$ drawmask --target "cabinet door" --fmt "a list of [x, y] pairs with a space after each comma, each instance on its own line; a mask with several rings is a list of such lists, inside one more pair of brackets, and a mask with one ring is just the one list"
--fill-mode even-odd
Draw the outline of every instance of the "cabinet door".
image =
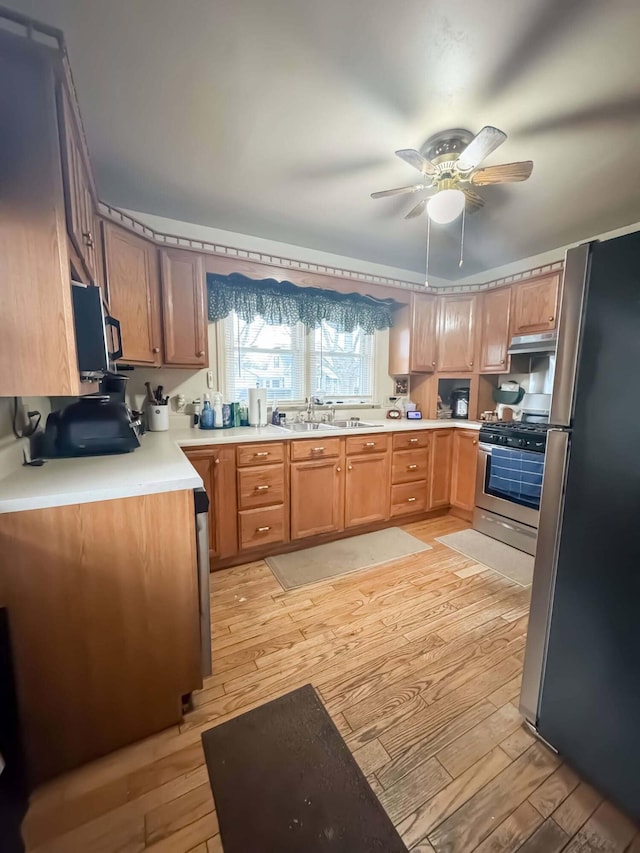
[[311, 536], [343, 530], [344, 465], [341, 459], [321, 460], [316, 461], [292, 462], [290, 468], [291, 522], [291, 540], [301, 539]]
[[191, 367], [203, 367], [208, 365], [207, 323], [205, 293], [205, 276], [202, 258], [193, 252], [165, 248], [161, 253], [163, 326], [164, 336], [164, 363], [168, 365]]
[[436, 301], [434, 297], [414, 295], [411, 304], [411, 333], [410, 356], [410, 372], [433, 372], [436, 367]]
[[123, 361], [135, 364], [160, 365], [162, 361], [159, 297], [159, 279], [157, 250], [153, 244], [133, 233], [107, 222], [104, 225], [104, 242], [106, 275], [110, 309], [113, 316], [120, 321], [123, 347]]
[[507, 373], [509, 368], [507, 352], [510, 340], [511, 287], [487, 292], [482, 296], [481, 333], [479, 367], [480, 373]]
[[433, 431], [430, 474], [429, 479], [429, 509], [450, 506], [451, 469], [452, 463], [452, 436], [453, 430], [438, 429]]
[[97, 236], [95, 232], [94, 214], [94, 200], [91, 188], [91, 179], [89, 169], [79, 137], [79, 129], [64, 86], [60, 86], [58, 93], [59, 123], [60, 128], [66, 216], [68, 233], [87, 270], [92, 281], [96, 282], [98, 272], [96, 250]]
[[438, 349], [437, 367], [439, 372], [470, 372], [474, 370], [476, 295], [464, 295], [462, 296], [445, 296], [440, 298]]
[[451, 498], [450, 503], [455, 506], [468, 511], [472, 511], [475, 505], [476, 472], [478, 457], [478, 433], [474, 431], [460, 430], [456, 429], [453, 433], [453, 452], [451, 486]]
[[237, 491], [236, 480], [235, 447], [211, 447], [186, 450], [185, 454], [202, 479], [210, 501], [209, 514], [209, 527], [210, 555], [221, 559], [235, 555], [238, 551]]
[[556, 327], [557, 304], [560, 279], [560, 272], [528, 281], [523, 281], [513, 285], [514, 311], [514, 320], [513, 335], [521, 335], [552, 330]]
[[389, 454], [374, 456], [350, 457], [347, 462], [345, 497], [345, 524], [346, 528], [388, 520], [390, 512], [390, 469]]

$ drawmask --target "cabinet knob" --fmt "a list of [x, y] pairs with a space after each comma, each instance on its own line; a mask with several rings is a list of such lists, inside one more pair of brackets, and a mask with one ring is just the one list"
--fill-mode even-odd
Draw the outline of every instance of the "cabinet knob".
[[474, 444], [472, 445], [477, 445], [478, 442], [477, 439], [473, 439], [472, 443]]
[[469, 363], [469, 367], [470, 365], [472, 368], [473, 364], [473, 361], [470, 361]]
[[220, 460], [221, 459], [217, 458], [214, 460], [214, 464], [218, 465], [219, 463], [220, 465]]
[[254, 455], [256, 457], [267, 457], [269, 454], [269, 452], [255, 452]]
[[503, 360], [500, 360], [500, 364], [505, 364], [505, 359], [501, 359]]
[[549, 316], [548, 319], [549, 322], [553, 322], [555, 318], [553, 317], [555, 316]]
[[201, 351], [198, 351], [197, 356], [200, 357], [204, 357], [205, 353], [202, 349]]
[[432, 366], [436, 367], [434, 366], [436, 366], [436, 362], [434, 361], [432, 361]]
[[339, 465], [336, 469], [336, 472], [339, 473], [340, 473], [342, 469], [341, 468]]
[[348, 465], [348, 470], [351, 471], [352, 469], [352, 465]]
[[82, 234], [85, 244], [89, 248], [93, 248], [94, 244], [92, 233], [91, 231], [83, 231]]
[[160, 352], [160, 348], [158, 347], [153, 347], [152, 350], [153, 353], [156, 354]]

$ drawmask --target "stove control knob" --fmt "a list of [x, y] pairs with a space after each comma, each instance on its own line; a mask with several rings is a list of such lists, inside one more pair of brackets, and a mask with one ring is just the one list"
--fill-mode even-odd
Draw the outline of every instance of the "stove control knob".
[[500, 443], [503, 444], [507, 444], [509, 439], [508, 438], [508, 437], [504, 435], [500, 435], [499, 438]]
[[522, 448], [525, 447], [527, 443], [525, 439], [522, 438], [518, 440], [518, 446]]

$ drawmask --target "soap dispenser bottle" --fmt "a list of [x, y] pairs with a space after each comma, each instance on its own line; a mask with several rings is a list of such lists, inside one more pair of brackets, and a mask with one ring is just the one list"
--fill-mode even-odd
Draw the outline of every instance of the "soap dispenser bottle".
[[224, 427], [222, 397], [218, 391], [214, 396], [213, 407], [213, 425], [216, 429]]

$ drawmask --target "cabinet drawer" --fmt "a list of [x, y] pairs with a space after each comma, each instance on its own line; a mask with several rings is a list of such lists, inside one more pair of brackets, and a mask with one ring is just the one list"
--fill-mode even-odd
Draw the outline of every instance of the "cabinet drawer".
[[279, 462], [280, 463], [284, 461], [284, 444], [281, 442], [268, 442], [268, 443], [244, 445], [237, 448], [237, 466], [261, 465]]
[[386, 435], [371, 435], [349, 436], [346, 440], [346, 455], [369, 453], [383, 453], [387, 451], [389, 444], [389, 437]]
[[242, 469], [238, 471], [239, 509], [247, 509], [276, 504], [282, 504], [284, 500], [284, 466], [280, 464]]
[[397, 433], [393, 434], [393, 450], [405, 450], [428, 447], [430, 440], [430, 433], [425, 430], [419, 432]]
[[286, 529], [284, 505], [265, 508], [247, 510], [239, 512], [240, 528], [240, 550], [245, 550], [262, 546], [273, 543], [284, 542], [286, 538]]
[[339, 456], [341, 448], [341, 439], [337, 437], [333, 438], [327, 438], [325, 434], [311, 440], [296, 440], [291, 443], [291, 460], [296, 461], [310, 459], [322, 459], [322, 458]]
[[424, 448], [416, 450], [398, 451], [393, 453], [392, 462], [392, 484], [398, 484], [407, 483], [426, 479], [428, 475], [428, 448]]
[[427, 484], [426, 480], [421, 480], [414, 483], [409, 483], [394, 485], [391, 488], [391, 517], [399, 516], [416, 512], [422, 512], [426, 510], [427, 502]]

